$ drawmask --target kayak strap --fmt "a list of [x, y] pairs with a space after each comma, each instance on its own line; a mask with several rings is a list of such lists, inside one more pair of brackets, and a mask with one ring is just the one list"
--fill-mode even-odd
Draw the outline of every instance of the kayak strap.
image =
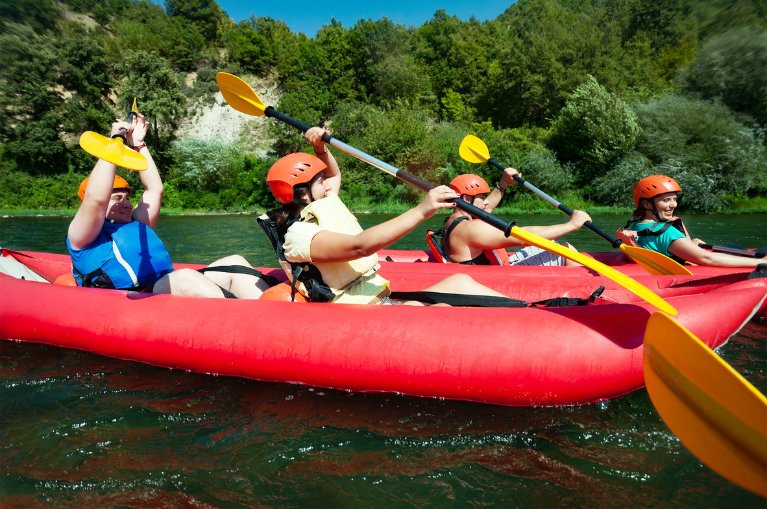
[[756, 279], [767, 278], [767, 263], [762, 263], [757, 265], [754, 271], [750, 272], [746, 279]]
[[273, 276], [266, 274], [264, 274], [258, 270], [240, 265], [223, 265], [221, 266], [217, 266], [205, 267], [197, 270], [201, 273], [210, 272], [217, 272], [241, 274], [252, 275], [260, 278], [264, 281], [271, 287], [282, 282], [281, 280]]
[[606, 287], [600, 286], [587, 298], [556, 297], [530, 303], [526, 301], [505, 297], [477, 295], [470, 295], [425, 291], [403, 292], [393, 292], [388, 296], [393, 299], [418, 301], [427, 304], [446, 304], [457, 307], [530, 307], [534, 308], [543, 307], [554, 307], [583, 306], [593, 302], [600, 297]]

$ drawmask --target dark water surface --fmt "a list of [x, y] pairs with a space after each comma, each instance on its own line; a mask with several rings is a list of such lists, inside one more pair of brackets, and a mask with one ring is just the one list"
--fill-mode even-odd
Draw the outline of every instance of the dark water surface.
[[[381, 394], [362, 394], [188, 373], [41, 345], [0, 341], [0, 507], [333, 507], [346, 508], [369, 507], [710, 507], [767, 508], [765, 501], [733, 485], [699, 463], [663, 425], [644, 390], [605, 403], [564, 408], [514, 408]], [[175, 261], [204, 263], [236, 251], [256, 265], [274, 265], [271, 253], [252, 216], [163, 217], [158, 228]], [[69, 217], [0, 218], [0, 246], [12, 248], [64, 252], [63, 239]], [[747, 246], [767, 246], [767, 215], [690, 217], [686, 219], [692, 234], [717, 245], [735, 241]], [[767, 390], [767, 325], [751, 322], [718, 353], [762, 391]], [[585, 230], [567, 238], [580, 249], [607, 249], [607, 243]], [[423, 226], [394, 247], [423, 249]], [[562, 216], [516, 217], [519, 225], [561, 222]], [[624, 218], [609, 216], [593, 218], [608, 232], [623, 224]], [[360, 216], [366, 225], [382, 221], [387, 216]]]

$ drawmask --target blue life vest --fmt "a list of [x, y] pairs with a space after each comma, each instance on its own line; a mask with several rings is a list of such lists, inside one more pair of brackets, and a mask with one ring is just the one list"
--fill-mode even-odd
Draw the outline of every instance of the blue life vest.
[[133, 221], [129, 223], [113, 223], [106, 220], [101, 231], [95, 240], [83, 249], [76, 250], [71, 247], [68, 237], [66, 243], [73, 265], [73, 274], [78, 286], [88, 286], [121, 289], [144, 289], [151, 286], [164, 275], [173, 271], [173, 266], [167, 249], [155, 232], [147, 225], [139, 221]]

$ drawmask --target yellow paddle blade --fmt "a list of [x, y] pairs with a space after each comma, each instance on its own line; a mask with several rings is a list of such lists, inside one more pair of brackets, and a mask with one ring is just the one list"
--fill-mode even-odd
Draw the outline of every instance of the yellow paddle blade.
[[266, 106], [260, 99], [253, 89], [244, 81], [238, 77], [228, 73], [223, 72], [219, 72], [216, 76], [217, 85], [227, 103], [235, 109], [248, 115], [257, 116], [263, 116]]
[[656, 275], [694, 275], [691, 271], [671, 258], [655, 251], [643, 248], [621, 244], [619, 247], [627, 256], [651, 274]]
[[134, 95], [133, 102], [131, 108], [131, 112], [136, 113], [138, 116], [140, 113], [137, 108], [137, 103], [136, 98]]
[[737, 372], [689, 331], [670, 318], [660, 313], [654, 313], [648, 321], [644, 341], [644, 371], [646, 387], [656, 409], [669, 428], [690, 451], [707, 466], [732, 482], [767, 499], [767, 399]]
[[148, 161], [143, 155], [125, 146], [123, 142], [122, 138], [110, 138], [91, 131], [86, 131], [81, 136], [79, 142], [80, 146], [87, 152], [92, 155], [126, 169], [131, 170], [142, 171], [148, 169]]
[[474, 164], [487, 162], [490, 158], [488, 147], [486, 145], [481, 139], [473, 135], [466, 135], [459, 146], [459, 155], [466, 161]]
[[676, 309], [663, 299], [645, 286], [615, 269], [600, 262], [593, 258], [541, 237], [516, 226], [511, 229], [510, 234], [528, 244], [536, 246], [567, 258], [595, 271], [601, 275], [610, 279], [662, 311], [674, 316], [678, 314]]

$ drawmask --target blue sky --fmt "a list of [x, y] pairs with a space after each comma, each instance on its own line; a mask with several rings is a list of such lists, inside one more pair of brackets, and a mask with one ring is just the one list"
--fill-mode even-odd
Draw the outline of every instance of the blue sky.
[[384, 1], [368, 0], [327, 0], [323, 1], [285, 0], [258, 1], [250, 0], [218, 0], [219, 4], [235, 22], [254, 17], [270, 17], [285, 22], [293, 32], [302, 32], [310, 37], [314, 37], [318, 29], [335, 18], [346, 28], [350, 28], [360, 19], [381, 19], [385, 17], [395, 23], [410, 26], [419, 26], [433, 17], [434, 12], [439, 9], [443, 9], [449, 14], [467, 20], [472, 16], [481, 21], [495, 18], [513, 4], [515, 0], [388, 0]]

